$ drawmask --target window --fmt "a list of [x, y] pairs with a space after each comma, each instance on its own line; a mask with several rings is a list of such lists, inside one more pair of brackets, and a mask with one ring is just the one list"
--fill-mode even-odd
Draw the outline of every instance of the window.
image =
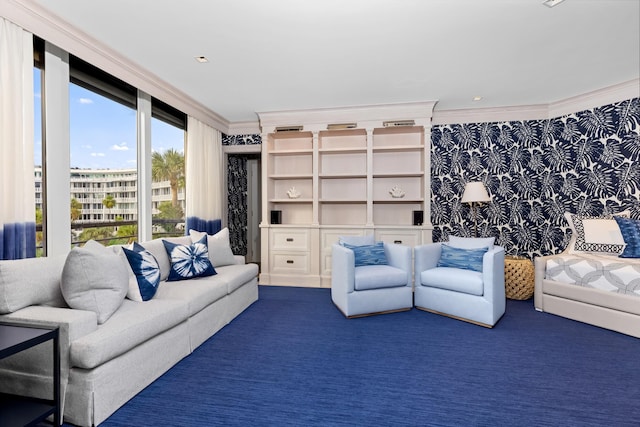
[[184, 235], [185, 213], [185, 172], [184, 149], [186, 118], [184, 114], [153, 98], [152, 104], [151, 138], [152, 148], [152, 229], [154, 237], [163, 236], [175, 236]]
[[81, 244], [91, 239], [99, 241], [105, 245], [126, 243], [137, 238], [137, 134], [135, 89], [77, 58], [70, 57], [71, 82], [69, 86], [70, 144], [71, 182], [75, 191], [71, 194], [73, 244]]
[[43, 104], [42, 95], [43, 63], [44, 41], [34, 36], [34, 61], [33, 76], [34, 98], [34, 166], [35, 188], [35, 212], [36, 234], [36, 256], [38, 257], [46, 255], [45, 233], [43, 227], [46, 210], [43, 182], [44, 182], [43, 153], [43, 122], [42, 118]]

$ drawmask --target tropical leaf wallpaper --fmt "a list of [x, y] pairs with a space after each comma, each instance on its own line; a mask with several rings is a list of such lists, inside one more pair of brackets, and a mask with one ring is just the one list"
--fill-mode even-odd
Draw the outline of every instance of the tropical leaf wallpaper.
[[434, 241], [446, 241], [449, 235], [473, 236], [473, 222], [469, 205], [460, 202], [466, 181], [483, 181], [492, 197], [492, 202], [481, 205], [478, 211], [478, 236], [496, 236], [497, 243], [505, 247], [507, 253], [532, 257], [561, 252], [567, 245], [570, 238], [569, 227], [563, 216], [565, 211], [593, 215], [630, 210], [632, 218], [640, 218], [640, 100], [634, 99], [603, 106], [548, 120], [538, 120], [442, 125], [432, 126], [431, 180], [431, 215]]
[[[632, 218], [640, 218], [640, 99], [635, 98], [547, 120], [535, 120], [439, 125], [432, 126], [431, 181], [431, 217], [434, 241], [447, 241], [449, 235], [473, 236], [473, 221], [468, 204], [460, 202], [466, 181], [482, 180], [492, 196], [492, 201], [478, 208], [478, 235], [494, 236], [509, 254], [525, 255], [530, 257], [562, 252], [570, 238], [570, 229], [563, 216], [564, 212], [596, 215], [630, 210]], [[233, 252], [246, 255], [246, 160], [239, 156], [230, 156], [228, 175], [229, 226]], [[260, 135], [223, 136], [223, 145], [262, 144]]]
[[[230, 236], [230, 242], [233, 253], [237, 255], [246, 255], [247, 251], [247, 187], [247, 157], [240, 155], [233, 155], [228, 157], [228, 169], [227, 173], [228, 191], [228, 225]], [[248, 145], [261, 144], [261, 135], [235, 135], [231, 136], [222, 134], [222, 145]]]

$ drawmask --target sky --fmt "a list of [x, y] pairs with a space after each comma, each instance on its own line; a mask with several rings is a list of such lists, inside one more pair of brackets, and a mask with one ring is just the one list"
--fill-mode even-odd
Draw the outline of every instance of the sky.
[[[136, 146], [136, 114], [134, 110], [74, 84], [70, 83], [69, 88], [70, 133], [70, 163], [72, 168], [111, 169], [135, 169], [137, 153]], [[184, 131], [156, 119], [152, 119], [151, 130], [152, 150], [163, 152], [170, 148], [184, 153]], [[40, 105], [41, 101], [40, 70], [34, 68], [34, 103], [35, 107], [34, 160], [35, 165], [42, 165], [42, 141]]]

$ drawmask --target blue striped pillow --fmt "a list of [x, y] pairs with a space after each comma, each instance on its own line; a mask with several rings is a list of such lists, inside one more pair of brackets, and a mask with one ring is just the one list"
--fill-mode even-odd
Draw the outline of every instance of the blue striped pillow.
[[388, 265], [388, 263], [384, 249], [384, 242], [377, 242], [373, 245], [350, 245], [345, 243], [344, 247], [350, 249], [354, 252], [355, 260], [355, 267], [371, 265]]
[[617, 222], [625, 243], [624, 251], [618, 256], [624, 258], [640, 258], [640, 220], [630, 219], [617, 216], [614, 216], [615, 221]]
[[482, 272], [483, 255], [488, 251], [488, 247], [476, 249], [464, 249], [452, 247], [445, 243], [441, 244], [441, 256], [437, 266], [440, 267], [447, 267], [471, 270], [475, 271]]

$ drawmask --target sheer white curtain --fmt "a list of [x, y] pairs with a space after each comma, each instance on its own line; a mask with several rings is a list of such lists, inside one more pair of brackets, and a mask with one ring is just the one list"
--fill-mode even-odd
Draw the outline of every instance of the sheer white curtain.
[[187, 123], [186, 166], [186, 230], [192, 229], [213, 234], [220, 230], [222, 214], [222, 197], [225, 192], [223, 188], [222, 151], [221, 133], [217, 130], [190, 116]]
[[35, 199], [33, 137], [34, 118], [33, 87], [33, 36], [16, 25], [0, 17], [0, 259], [17, 259], [35, 256]]

